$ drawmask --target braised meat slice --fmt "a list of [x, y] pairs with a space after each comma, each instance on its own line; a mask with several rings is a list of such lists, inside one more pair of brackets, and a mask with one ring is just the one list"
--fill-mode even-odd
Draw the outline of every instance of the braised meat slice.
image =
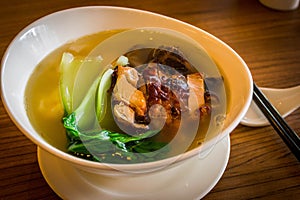
[[192, 118], [197, 119], [204, 114], [209, 114], [211, 109], [209, 95], [207, 95], [206, 86], [203, 75], [198, 72], [186, 59], [182, 53], [176, 47], [161, 47], [157, 49], [150, 49], [134, 50], [125, 54], [129, 60], [129, 65], [116, 67], [112, 79], [112, 84], [111, 88], [113, 100], [113, 110], [115, 118], [125, 127], [128, 126], [135, 129], [161, 129], [166, 125], [180, 121], [182, 116], [188, 116]]
[[[170, 67], [155, 63], [149, 63], [147, 67], [143, 70], [142, 75], [144, 79], [146, 87], [146, 93], [145, 95], [147, 103], [148, 111], [155, 104], [162, 105], [165, 110], [166, 116], [166, 123], [171, 123], [173, 119], [179, 118], [182, 111], [186, 110], [188, 101], [188, 96], [189, 91], [186, 79], [183, 75], [170, 68]], [[149, 114], [150, 118], [163, 115], [157, 111], [161, 111], [161, 109], [153, 109]]]
[[146, 99], [145, 98], [143, 92], [137, 89], [137, 83], [139, 78], [139, 74], [134, 68], [128, 67], [118, 66], [115, 70], [113, 77], [114, 77], [113, 86], [112, 96], [113, 104], [113, 110], [114, 116], [117, 122], [119, 122], [119, 126], [126, 132], [135, 132], [132, 130], [144, 129], [148, 129], [148, 126], [141, 124], [136, 123], [135, 117], [140, 116], [142, 118], [146, 115], [147, 111]]
[[161, 46], [160, 48], [154, 49], [152, 51], [149, 55], [148, 59], [152, 62], [162, 64], [166, 66], [170, 66], [181, 74], [185, 76], [190, 73], [192, 73], [197, 72], [193, 66], [188, 61], [183, 54], [178, 48], [174, 47], [169, 47]]
[[147, 125], [143, 124], [139, 124], [135, 122], [135, 114], [134, 110], [123, 102], [119, 102], [119, 103], [114, 105], [113, 109], [113, 113], [115, 117], [119, 123], [119, 127], [125, 132], [130, 133], [132, 134], [136, 132], [136, 130], [144, 131], [149, 129], [149, 127]]
[[123, 102], [127, 105], [131, 107], [137, 114], [138, 115], [144, 116], [146, 112], [147, 107], [146, 104], [146, 100], [142, 92], [136, 88], [137, 82], [139, 78], [138, 76], [138, 72], [133, 68], [129, 67], [118, 66], [117, 75], [117, 80], [114, 87], [113, 92], [113, 96], [114, 100], [121, 102]]

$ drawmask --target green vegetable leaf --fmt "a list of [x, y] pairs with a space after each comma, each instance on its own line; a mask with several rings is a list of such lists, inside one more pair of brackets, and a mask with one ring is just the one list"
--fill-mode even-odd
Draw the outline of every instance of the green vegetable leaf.
[[109, 89], [111, 85], [112, 75], [114, 71], [115, 70], [109, 69], [107, 69], [102, 76], [100, 81], [99, 84], [97, 95], [96, 106], [96, 114], [99, 122], [101, 122], [103, 120], [106, 113], [107, 107], [107, 92]]
[[[107, 104], [107, 96], [106, 92], [109, 88], [111, 83], [111, 76], [114, 70], [110, 69], [106, 70], [102, 75], [93, 80], [83, 98], [73, 94], [74, 88], [74, 82], [78, 83], [85, 78], [83, 77], [79, 78], [80, 72], [83, 72], [85, 67], [90, 64], [74, 57], [70, 54], [66, 53], [63, 56], [61, 64], [62, 73], [60, 86], [62, 99], [66, 111], [66, 115], [63, 119], [63, 122], [69, 142], [68, 148], [68, 152], [81, 157], [92, 160], [101, 162], [122, 163], [129, 163], [152, 161], [166, 155], [165, 143], [151, 141], [151, 138], [158, 132], [152, 130], [147, 132], [133, 135], [124, 134], [102, 129], [99, 124], [105, 116]], [[81, 100], [79, 104], [75, 105], [75, 98], [80, 98]], [[86, 72], [84, 76], [88, 74], [88, 72]], [[84, 86], [87, 87], [88, 83]]]
[[64, 108], [65, 110], [68, 114], [72, 112], [73, 108], [73, 90], [75, 78], [79, 67], [81, 65], [81, 61], [77, 59], [74, 59], [73, 55], [69, 53], [64, 53], [61, 60], [60, 69], [61, 74], [60, 83], [60, 91]]
[[[93, 82], [97, 77], [99, 72], [103, 70], [100, 65], [102, 61], [100, 57], [95, 57], [90, 59], [78, 57], [74, 57], [71, 53], [66, 52], [62, 55], [62, 59], [60, 65], [60, 74], [61, 72], [60, 81], [60, 91], [63, 104], [66, 113], [69, 114], [73, 112], [78, 106], [84, 97], [86, 92]], [[91, 76], [92, 73], [95, 76]]]
[[[137, 162], [154, 160], [163, 155], [165, 155], [160, 153], [166, 153], [166, 149], [162, 149], [166, 144], [167, 143], [155, 142], [150, 140], [158, 131], [148, 131], [144, 133], [134, 136], [113, 132], [106, 130], [96, 130], [88, 132], [79, 131], [77, 124], [76, 113], [73, 113], [68, 116], [63, 118], [64, 125], [67, 131], [67, 133], [70, 143], [68, 147], [68, 151], [74, 154], [82, 157], [86, 157], [90, 156], [91, 159], [97, 161], [101, 161], [117, 163], [129, 162]], [[163, 151], [154, 152], [161, 149]]]

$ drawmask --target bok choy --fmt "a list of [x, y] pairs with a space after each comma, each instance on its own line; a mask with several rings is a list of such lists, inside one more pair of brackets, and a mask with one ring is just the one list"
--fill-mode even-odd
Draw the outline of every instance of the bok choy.
[[[67, 148], [68, 152], [74, 155], [95, 161], [111, 163], [128, 163], [147, 162], [159, 159], [166, 155], [167, 149], [167, 144], [150, 140], [158, 132], [152, 130], [132, 136], [124, 133], [118, 133], [113, 131], [102, 129], [99, 123], [105, 116], [107, 105], [109, 103], [107, 99], [107, 91], [110, 87], [111, 81], [112, 69], [108, 69], [95, 79], [92, 83], [78, 106], [74, 105], [75, 98], [78, 98], [73, 92], [76, 79], [79, 76], [78, 71], [91, 70], [84, 62], [84, 60], [79, 61], [70, 54], [66, 53], [62, 56], [61, 69], [61, 79], [60, 86], [61, 96], [65, 111], [65, 115], [62, 120], [64, 125], [69, 143]], [[94, 60], [89, 60], [90, 64], [97, 64], [99, 59]], [[89, 79], [89, 77], [81, 77], [80, 80]], [[85, 84], [84, 82], [79, 84]]]

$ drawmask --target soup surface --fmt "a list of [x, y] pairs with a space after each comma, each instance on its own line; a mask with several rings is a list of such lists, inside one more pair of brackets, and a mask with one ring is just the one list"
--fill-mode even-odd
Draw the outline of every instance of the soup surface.
[[[36, 68], [29, 80], [26, 88], [25, 99], [28, 116], [32, 124], [39, 134], [52, 145], [61, 150], [67, 151], [68, 141], [66, 134], [66, 130], [62, 123], [62, 119], [65, 115], [64, 107], [61, 98], [60, 89], [60, 76], [61, 78], [60, 66], [62, 55], [66, 52], [70, 53], [76, 57], [85, 57], [103, 40], [123, 30], [110, 30], [83, 37], [62, 46], [57, 49], [44, 58]], [[172, 156], [193, 148], [200, 145], [209, 134], [214, 134], [223, 127], [220, 126], [226, 113], [226, 97], [225, 88], [221, 77], [205, 77], [206, 90], [209, 94], [209, 105], [211, 110], [206, 116], [202, 117], [197, 121], [196, 128], [190, 124], [196, 123], [191, 120], [187, 119], [183, 119], [183, 116], [175, 119], [170, 123], [162, 128], [160, 132], [152, 139], [155, 141], [170, 143], [170, 151], [167, 155]], [[102, 122], [100, 127], [113, 131], [122, 132], [122, 127], [108, 116], [113, 111], [109, 111]], [[149, 53], [149, 49], [145, 48], [137, 51], [131, 51], [126, 54], [130, 61], [137, 61], [136, 57], [144, 59], [145, 55]], [[205, 75], [205, 67], [201, 70], [201, 66], [199, 71]], [[109, 104], [107, 108], [112, 109], [113, 104]], [[186, 147], [179, 148], [183, 143]]]
[[25, 98], [27, 113], [31, 122], [36, 130], [40, 134], [52, 145], [62, 150], [66, 151], [67, 141], [65, 130], [62, 123], [62, 118], [64, 115], [64, 109], [61, 100], [59, 88], [60, 76], [60, 65], [62, 56], [64, 52], [69, 52], [76, 56], [86, 56], [98, 44], [105, 39], [121, 31], [122, 30], [112, 30], [110, 31], [106, 31], [92, 35], [86, 36], [66, 44], [57, 49], [44, 58], [36, 68], [28, 81], [25, 93]]

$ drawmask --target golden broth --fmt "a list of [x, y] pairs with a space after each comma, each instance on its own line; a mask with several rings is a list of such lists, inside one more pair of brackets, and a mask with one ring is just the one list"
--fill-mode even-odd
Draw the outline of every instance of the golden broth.
[[[62, 46], [57, 49], [43, 59], [39, 65], [38, 65], [28, 81], [25, 93], [25, 98], [27, 113], [32, 124], [36, 131], [52, 145], [66, 152], [67, 141], [65, 129], [62, 123], [62, 118], [64, 114], [63, 106], [60, 97], [59, 85], [60, 77], [59, 69], [62, 55], [65, 52], [69, 52], [76, 56], [80, 56], [84, 57], [88, 55], [92, 49], [105, 39], [123, 30], [114, 30], [112, 31], [106, 31], [83, 37]], [[211, 119], [216, 116], [210, 116], [200, 121], [198, 132], [193, 141], [190, 147], [191, 149], [199, 145], [204, 139], [211, 124], [210, 123]], [[157, 137], [160, 140], [170, 140], [177, 134], [178, 126], [164, 128], [164, 133]], [[183, 124], [183, 128], [184, 134], [179, 134], [177, 139], [173, 145], [177, 147], [181, 143], [190, 140], [189, 133], [189, 124]], [[226, 95], [224, 94], [220, 95], [221, 101], [226, 100]], [[226, 104], [221, 107], [221, 113], [223, 113]], [[215, 128], [211, 131], [214, 132]], [[175, 123], [181, 123], [179, 121]]]
[[64, 45], [55, 50], [42, 60], [36, 68], [28, 81], [25, 93], [25, 102], [28, 116], [33, 126], [39, 134], [47, 140], [52, 145], [60, 149], [65, 151], [66, 149], [67, 140], [65, 130], [61, 121], [64, 113], [63, 106], [60, 97], [59, 85], [60, 75], [59, 70], [62, 54], [65, 52], [69, 52], [76, 56], [87, 56], [95, 46], [108, 37], [121, 31], [122, 30], [115, 30], [113, 31], [106, 31], [80, 38], [79, 39]]

